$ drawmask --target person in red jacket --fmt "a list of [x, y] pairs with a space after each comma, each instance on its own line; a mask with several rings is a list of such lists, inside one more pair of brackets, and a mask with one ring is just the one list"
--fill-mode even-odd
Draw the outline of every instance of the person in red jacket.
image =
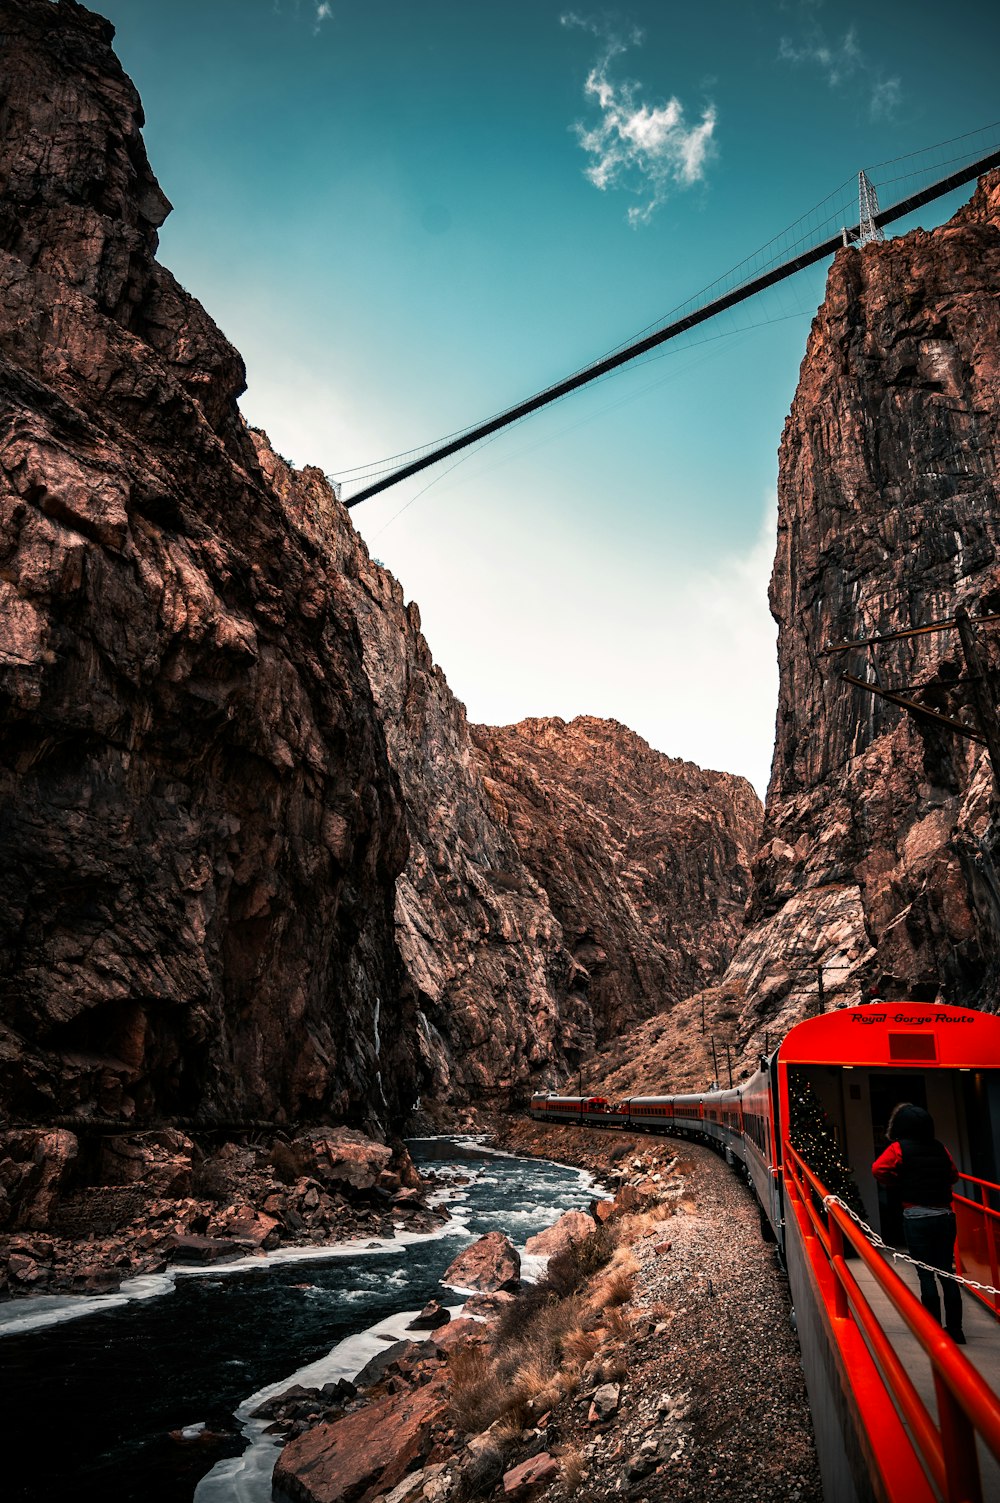
[[[903, 1204], [903, 1223], [905, 1243], [910, 1256], [945, 1272], [954, 1271], [953, 1255], [957, 1221], [951, 1207], [951, 1187], [960, 1176], [948, 1149], [934, 1137], [934, 1121], [927, 1111], [910, 1103], [901, 1103], [894, 1108], [887, 1129], [890, 1145], [871, 1167], [876, 1180], [899, 1191]], [[942, 1311], [936, 1283], [941, 1282], [944, 1297], [945, 1327], [955, 1343], [966, 1344], [962, 1326], [962, 1308], [960, 1287], [951, 1279], [936, 1279], [935, 1274], [918, 1268], [922, 1304], [940, 1324]]]

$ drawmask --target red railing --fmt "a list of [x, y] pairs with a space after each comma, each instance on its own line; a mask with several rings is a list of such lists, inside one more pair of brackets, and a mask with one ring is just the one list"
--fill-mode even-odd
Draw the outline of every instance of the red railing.
[[[822, 1205], [828, 1192], [795, 1149], [784, 1144], [786, 1194], [799, 1216], [808, 1251], [820, 1250], [827, 1269], [825, 1298], [838, 1343], [843, 1341], [844, 1326], [853, 1324], [862, 1336], [882, 1388], [906, 1428], [907, 1442], [939, 1495], [950, 1503], [984, 1503], [976, 1446], [977, 1434], [1000, 1462], [1000, 1399], [839, 1205]], [[845, 1244], [856, 1253], [930, 1360], [939, 1419], [931, 1415], [845, 1259]], [[913, 1468], [902, 1468], [898, 1450], [883, 1470], [882, 1483], [890, 1499], [908, 1503], [915, 1501]], [[880, 1454], [877, 1419], [859, 1401], [859, 1413], [863, 1412], [873, 1453]]]
[[[995, 1289], [1000, 1288], [1000, 1211], [990, 1204], [990, 1196], [997, 1202], [1000, 1198], [1000, 1186], [962, 1173], [959, 1183], [973, 1187], [970, 1195], [954, 1193], [953, 1203], [957, 1221], [957, 1267], [964, 1276]], [[971, 1291], [996, 1315], [1000, 1315], [1000, 1296], [973, 1289]]]

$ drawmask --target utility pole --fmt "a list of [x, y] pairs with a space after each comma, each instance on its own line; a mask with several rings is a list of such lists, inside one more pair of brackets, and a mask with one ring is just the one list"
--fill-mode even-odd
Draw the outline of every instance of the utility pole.
[[992, 769], [995, 799], [1000, 799], [1000, 728], [998, 724], [997, 711], [988, 689], [989, 682], [988, 673], [980, 651], [975, 624], [964, 604], [956, 609], [955, 619], [969, 676], [974, 712], [978, 728], [986, 745]]
[[818, 1013], [825, 1013], [825, 1001], [824, 972], [822, 964], [818, 964], [816, 969], [818, 988]]
[[704, 1036], [707, 1030], [706, 1023], [706, 1012], [704, 995], [702, 996], [701, 1003], [701, 1030]]
[[713, 1079], [717, 1089], [718, 1083], [718, 1078], [719, 1072], [714, 1035], [711, 1040], [713, 1063]]
[[729, 1088], [732, 1088], [733, 1084], [731, 1056], [730, 1047], [727, 1041], [724, 1045], [726, 1056]]

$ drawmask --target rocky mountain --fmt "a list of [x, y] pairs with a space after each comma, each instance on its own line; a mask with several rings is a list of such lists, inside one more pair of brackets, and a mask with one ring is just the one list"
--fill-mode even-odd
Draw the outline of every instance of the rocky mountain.
[[568, 724], [559, 719], [530, 719], [504, 729], [472, 728], [484, 786], [530, 872], [546, 893], [572, 961], [571, 989], [591, 1008], [598, 1043], [614, 1038], [635, 1021], [670, 1008], [675, 1002], [720, 976], [742, 932], [750, 863], [760, 834], [761, 802], [744, 778], [710, 771], [654, 751], [641, 737], [615, 722], [580, 716]]
[[464, 708], [451, 692], [422, 635], [418, 606], [405, 603], [398, 581], [372, 558], [319, 470], [292, 471], [256, 437], [262, 463], [288, 506], [323, 520], [327, 557], [339, 573], [364, 650], [364, 664], [391, 760], [403, 792], [410, 854], [395, 891], [396, 938], [415, 1003], [415, 1044], [421, 1059], [423, 1096], [439, 1103], [508, 1099], [513, 1088], [524, 1092], [548, 1072], [562, 1073], [594, 1044], [590, 1012], [568, 985], [572, 965], [545, 893], [522, 864], [518, 849], [496, 814], [477, 767]]
[[471, 726], [423, 638], [416, 604], [406, 604], [397, 580], [372, 559], [320, 471], [294, 472], [255, 437], [261, 464], [291, 512], [324, 518], [327, 553], [340, 571], [364, 647], [364, 663], [405, 803], [410, 855], [396, 889], [396, 936], [414, 997], [425, 1094], [433, 1103], [503, 1103], [542, 1085], [561, 1083], [606, 1039], [721, 974], [740, 936], [762, 806], [745, 780], [666, 757], [621, 724], [591, 718], [532, 720], [505, 729]]
[[266, 477], [236, 403], [245, 384], [243, 362], [199, 304], [156, 262], [157, 230], [170, 209], [146, 161], [139, 98], [114, 57], [110, 24], [68, 0], [2, 0], [4, 42], [0, 220], [0, 1043], [3, 1107], [22, 1119], [72, 1114], [375, 1118], [404, 1111], [416, 1090], [414, 1024], [392, 928], [395, 882], [407, 855], [404, 818], [345, 585], [311, 521], [292, 512]]
[[738, 937], [758, 805], [745, 783], [663, 758], [622, 727], [590, 720], [471, 731], [395, 579], [375, 563], [319, 470], [292, 471], [239, 415], [244, 365], [206, 312], [156, 261], [157, 230], [170, 209], [145, 159], [140, 100], [112, 53], [112, 27], [72, 0], [0, 0], [5, 45], [0, 188], [0, 1110], [21, 1122], [347, 1120], [382, 1129], [406, 1116], [418, 1092], [438, 1103], [507, 1099], [564, 1075], [614, 1030], [718, 975]]
[[[747, 994], [743, 1034], [787, 1022], [819, 1004], [820, 974], [825, 995], [856, 1001], [864, 988], [891, 997], [934, 998], [995, 1008], [1000, 942], [1000, 892], [990, 770], [982, 747], [929, 718], [914, 716], [840, 677], [843, 670], [971, 725], [971, 684], [954, 627], [829, 657], [826, 646], [950, 620], [961, 605], [974, 616], [1000, 611], [1000, 298], [1000, 173], [982, 179], [972, 200], [941, 228], [838, 252], [812, 331], [780, 449], [778, 542], [770, 602], [779, 626], [780, 691], [775, 752], [762, 841], [754, 866], [750, 929], [726, 975]], [[989, 672], [997, 667], [997, 626], [976, 628]]]

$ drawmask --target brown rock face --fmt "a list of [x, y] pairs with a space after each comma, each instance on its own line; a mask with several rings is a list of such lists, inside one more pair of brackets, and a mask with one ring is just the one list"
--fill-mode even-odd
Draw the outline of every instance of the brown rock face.
[[520, 1279], [520, 1257], [510, 1239], [501, 1232], [495, 1231], [487, 1234], [459, 1253], [442, 1276], [441, 1282], [450, 1287], [490, 1293], [497, 1291], [517, 1289]]
[[285, 1445], [276, 1464], [273, 1477], [274, 1488], [297, 1503], [366, 1503], [394, 1487], [419, 1460], [427, 1457], [432, 1449], [436, 1428], [442, 1427], [447, 1408], [447, 1381], [441, 1373], [419, 1388], [383, 1399], [331, 1423], [318, 1424]]
[[480, 769], [495, 808], [535, 879], [546, 892], [572, 960], [568, 995], [591, 1009], [599, 1043], [719, 977], [741, 936], [750, 865], [760, 829], [761, 805], [745, 779], [702, 769], [653, 750], [641, 737], [613, 721], [580, 716], [568, 724], [559, 719], [530, 719], [504, 729], [473, 728]]
[[[471, 729], [422, 637], [418, 609], [370, 556], [319, 470], [292, 471], [239, 416], [243, 364], [204, 311], [156, 262], [157, 230], [169, 209], [144, 157], [139, 100], [110, 50], [111, 26], [76, 4], [1, 0], [5, 87], [0, 182], [0, 1109], [29, 1121], [108, 1115], [133, 1120], [349, 1119], [374, 1129], [405, 1113], [418, 1089], [437, 1102], [506, 1101], [561, 1078], [618, 1029], [717, 977], [737, 937], [759, 807], [747, 784], [663, 757], [612, 721], [533, 721], [504, 730]], [[334, 1158], [317, 1142], [307, 1173], [335, 1181]], [[338, 1159], [346, 1183], [387, 1170]]]
[[0, 0], [4, 50], [3, 142], [0, 146], [0, 1054], [3, 1105], [20, 1117], [60, 1112], [371, 1116], [399, 1109], [413, 1094], [412, 1018], [405, 1017], [392, 919], [394, 884], [407, 854], [402, 812], [343, 582], [324, 545], [324, 519], [291, 510], [264, 474], [235, 402], [245, 383], [242, 362], [201, 307], [154, 261], [158, 227], [170, 209], [145, 160], [139, 100], [110, 49], [111, 26], [76, 4]]
[[501, 730], [468, 725], [464, 708], [451, 692], [422, 635], [417, 607], [406, 603], [396, 579], [371, 559], [317, 470], [292, 471], [257, 437], [259, 461], [293, 515], [327, 517], [326, 543], [340, 572], [364, 646], [364, 663], [405, 801], [410, 854], [396, 892], [396, 935], [415, 998], [426, 1095], [439, 1101], [508, 1100], [565, 1074], [623, 1025], [648, 1015], [719, 975], [739, 938], [762, 807], [746, 781], [664, 756], [617, 722], [593, 719], [529, 721]]
[[[866, 653], [821, 657], [824, 646], [951, 617], [961, 603], [974, 614], [1000, 610], [1000, 298], [1000, 175], [992, 174], [945, 227], [838, 253], [813, 328], [780, 452], [778, 547], [771, 587], [772, 610], [779, 623], [780, 694], [775, 753], [762, 844], [754, 867], [753, 926], [727, 976], [745, 984], [752, 1009], [787, 1020], [817, 1001], [816, 963], [824, 964], [824, 990], [855, 1001], [864, 982], [888, 996], [930, 997], [994, 1007], [999, 935], [995, 833], [988, 820], [989, 772], [977, 747], [840, 681], [840, 671], [870, 676]], [[968, 720], [968, 688], [957, 633], [948, 631], [887, 644], [874, 650], [882, 684], [909, 687], [926, 705]], [[984, 645], [996, 664], [995, 628], [983, 628]]]

